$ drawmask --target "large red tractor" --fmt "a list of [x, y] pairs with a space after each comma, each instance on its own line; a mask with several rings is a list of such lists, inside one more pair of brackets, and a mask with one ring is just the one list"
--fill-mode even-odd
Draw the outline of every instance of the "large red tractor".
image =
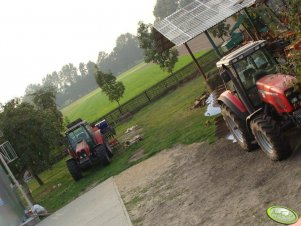
[[218, 101], [221, 106], [222, 115], [229, 129], [244, 150], [250, 151], [255, 148], [258, 144], [268, 157], [273, 160], [281, 160], [286, 158], [291, 154], [292, 150], [289, 145], [288, 140], [284, 138], [283, 132], [288, 129], [301, 126], [301, 87], [294, 76], [277, 73], [277, 63], [271, 55], [266, 47], [266, 42], [262, 40], [249, 43], [222, 58], [217, 64], [222, 78], [227, 90], [220, 95]]
[[65, 134], [67, 138], [69, 145], [68, 150], [69, 154], [72, 158], [66, 161], [67, 167], [71, 175], [75, 181], [77, 181], [82, 178], [82, 170], [83, 170], [90, 166], [95, 162], [99, 162], [99, 160], [102, 165], [106, 165], [110, 164], [111, 159], [110, 159], [113, 155], [112, 150], [106, 138], [100, 129], [96, 127], [92, 128], [87, 122], [79, 119], [67, 125], [67, 130]]

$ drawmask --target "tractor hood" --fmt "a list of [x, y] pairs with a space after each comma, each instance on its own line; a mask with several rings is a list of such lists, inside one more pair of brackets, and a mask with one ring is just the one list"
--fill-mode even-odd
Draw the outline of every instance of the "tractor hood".
[[[293, 76], [281, 74], [273, 74], [271, 75], [267, 75], [262, 78], [258, 80], [256, 84], [258, 89], [259, 94], [261, 97], [262, 101], [274, 107], [279, 114], [286, 113], [290, 113], [298, 107], [295, 104], [295, 99], [298, 98], [298, 94], [289, 90], [295, 89], [293, 88], [297, 83], [297, 79]], [[291, 92], [295, 94], [292, 97], [289, 93]], [[297, 95], [297, 97], [294, 96]]]
[[294, 77], [290, 75], [280, 74], [271, 74], [273, 75], [268, 75], [258, 80], [256, 84], [258, 89], [260, 92], [262, 91], [270, 93], [284, 94], [284, 92], [295, 84], [297, 84], [297, 79]]
[[81, 141], [77, 143], [75, 152], [77, 153], [81, 153], [83, 151], [86, 153], [88, 153], [89, 149], [89, 147], [86, 141], [84, 140]]

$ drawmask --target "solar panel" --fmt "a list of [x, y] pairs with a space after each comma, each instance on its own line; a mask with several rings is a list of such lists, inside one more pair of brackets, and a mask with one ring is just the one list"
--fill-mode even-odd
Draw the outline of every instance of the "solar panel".
[[245, 1], [237, 0], [194, 0], [193, 2], [185, 6], [164, 19], [154, 24], [154, 28], [173, 43], [178, 46], [190, 40], [226, 19], [243, 9], [255, 4], [256, 0], [243, 0]]

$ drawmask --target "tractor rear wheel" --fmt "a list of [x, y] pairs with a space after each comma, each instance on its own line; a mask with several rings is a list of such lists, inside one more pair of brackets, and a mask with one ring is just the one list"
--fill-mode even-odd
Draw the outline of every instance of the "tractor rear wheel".
[[110, 164], [111, 161], [109, 156], [108, 155], [105, 144], [101, 144], [103, 145], [99, 145], [96, 149], [95, 152], [96, 156], [100, 159], [101, 163], [101, 164], [105, 166]]
[[253, 137], [249, 132], [247, 128], [246, 123], [242, 120], [230, 110], [227, 106], [223, 105], [221, 107], [221, 113], [228, 128], [243, 150], [248, 151], [248, 152], [253, 150], [254, 149], [256, 145], [253, 144], [254, 139]]
[[260, 115], [251, 121], [251, 128], [254, 135], [257, 141], [261, 148], [270, 159], [275, 161], [279, 161], [289, 157], [292, 152], [292, 150], [288, 143], [286, 139], [284, 139], [281, 130], [280, 126], [272, 119], [272, 117], [265, 115]]
[[105, 144], [107, 153], [110, 158], [114, 157], [113, 156], [113, 152], [111, 147], [109, 143], [106, 141]]
[[75, 181], [76, 181], [80, 180], [83, 176], [82, 175], [81, 169], [77, 163], [76, 160], [72, 159], [70, 159], [66, 161], [67, 169], [68, 167], [69, 172]]

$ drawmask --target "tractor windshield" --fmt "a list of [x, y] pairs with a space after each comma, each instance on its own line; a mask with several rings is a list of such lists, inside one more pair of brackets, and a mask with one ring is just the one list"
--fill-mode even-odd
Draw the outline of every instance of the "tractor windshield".
[[255, 106], [260, 103], [260, 99], [257, 92], [256, 83], [259, 79], [265, 75], [272, 74], [276, 73], [276, 68], [275, 63], [271, 56], [267, 52], [265, 49], [259, 49], [241, 60], [234, 64], [234, 68], [246, 91], [249, 97]]
[[84, 128], [85, 127], [79, 127], [74, 130], [68, 133], [67, 137], [70, 144], [73, 150], [77, 149], [76, 148], [76, 145], [77, 143], [82, 141], [83, 140], [87, 141], [87, 143], [91, 140], [90, 136]]

